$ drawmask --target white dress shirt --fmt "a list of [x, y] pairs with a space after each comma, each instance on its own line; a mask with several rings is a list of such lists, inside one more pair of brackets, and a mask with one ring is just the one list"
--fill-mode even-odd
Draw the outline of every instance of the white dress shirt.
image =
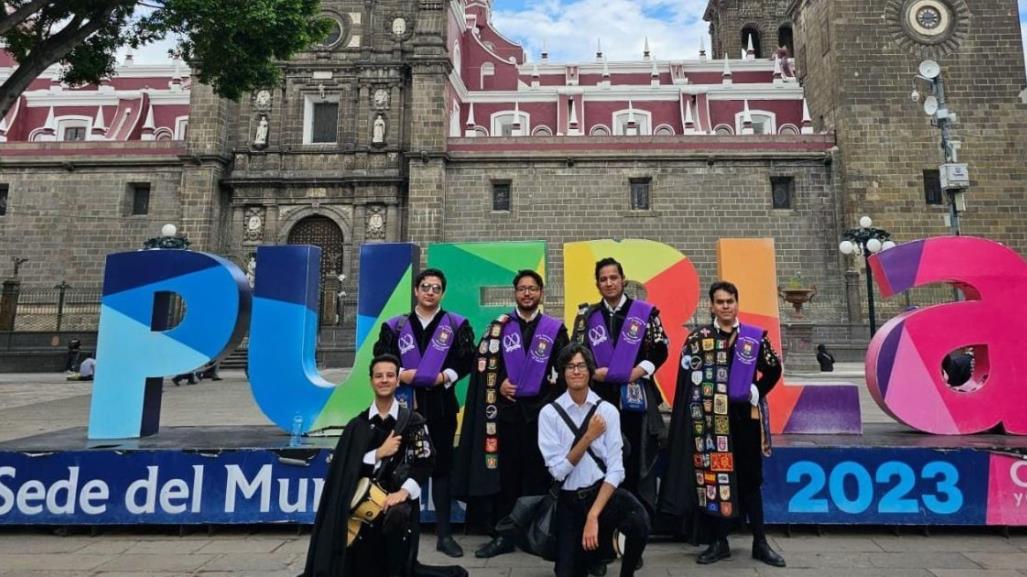
[[[410, 500], [415, 500], [419, 498], [421, 491], [420, 485], [414, 479], [410, 478], [403, 483], [402, 488], [407, 490]], [[376, 458], [377, 447], [364, 454], [363, 463], [367, 465], [373, 466], [376, 472], [383, 463]], [[386, 416], [392, 417], [394, 421], [398, 420], [399, 408], [399, 403], [394, 399]], [[369, 419], [379, 414], [376, 406], [373, 402], [368, 412]]]
[[[603, 401], [595, 412], [606, 421], [606, 431], [591, 444], [591, 448], [604, 462], [607, 469], [605, 475], [587, 451], [575, 466], [566, 458], [573, 447], [575, 435], [555, 409], [549, 403], [540, 411], [538, 436], [540, 450], [547, 468], [554, 479], [561, 482], [563, 490], [574, 490], [589, 487], [601, 479], [617, 488], [625, 477], [623, 462], [623, 449], [618, 410], [611, 404]], [[587, 426], [583, 421], [593, 405], [600, 402], [600, 397], [590, 389], [582, 406], [575, 403], [567, 391], [554, 402], [559, 404], [577, 426]]]
[[[611, 307], [604, 298], [602, 301], [604, 307], [610, 312], [611, 316], [619, 311], [626, 304], [627, 298], [623, 293], [616, 307]], [[652, 376], [656, 369], [655, 365], [651, 362], [647, 360], [644, 360], [638, 363], [637, 367], [642, 369], [645, 373], [644, 377], [652, 377]], [[647, 323], [649, 319], [645, 319]]]

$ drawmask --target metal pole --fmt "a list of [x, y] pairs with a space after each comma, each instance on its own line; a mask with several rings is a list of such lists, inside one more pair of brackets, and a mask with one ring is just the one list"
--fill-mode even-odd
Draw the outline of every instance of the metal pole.
[[[942, 156], [945, 163], [952, 163], [956, 162], [950, 143], [950, 121], [948, 117], [936, 119], [941, 132], [941, 142]], [[955, 191], [950, 190], [946, 190], [950, 213], [950, 226], [953, 235], [960, 236], [959, 214], [957, 209]], [[947, 110], [943, 80], [942, 76], [939, 74], [933, 83], [939, 110]]]
[[876, 324], [875, 305], [873, 289], [873, 277], [872, 270], [869, 264], [870, 252], [865, 246], [862, 247], [865, 260], [867, 287], [868, 315], [870, 335], [873, 338], [877, 328]]
[[71, 287], [64, 280], [60, 284], [55, 287], [59, 290], [57, 315], [56, 332], [61, 332], [66, 289]]

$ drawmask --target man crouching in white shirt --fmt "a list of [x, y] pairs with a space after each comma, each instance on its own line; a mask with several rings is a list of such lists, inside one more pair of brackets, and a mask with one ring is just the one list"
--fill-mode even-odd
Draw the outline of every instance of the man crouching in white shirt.
[[649, 518], [643, 506], [633, 495], [618, 487], [624, 479], [623, 446], [617, 408], [603, 400], [589, 387], [596, 368], [592, 353], [580, 343], [571, 343], [560, 352], [556, 366], [566, 385], [568, 391], [542, 409], [539, 419], [539, 447], [549, 472], [561, 486], [557, 509], [557, 554], [555, 573], [557, 577], [584, 577], [598, 552], [600, 535], [607, 539], [616, 528], [626, 537], [626, 544], [620, 573], [621, 577], [631, 577], [640, 566], [650, 527]]

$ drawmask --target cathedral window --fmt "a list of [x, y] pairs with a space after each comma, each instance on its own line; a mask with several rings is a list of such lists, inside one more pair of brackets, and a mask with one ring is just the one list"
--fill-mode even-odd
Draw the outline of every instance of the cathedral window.
[[8, 197], [9, 189], [9, 185], [5, 184], [0, 184], [0, 216], [6, 215], [7, 211]]
[[942, 192], [940, 178], [940, 173], [938, 169], [923, 169], [925, 204], [932, 205], [940, 205], [944, 204], [944, 196]]
[[130, 183], [128, 186], [128, 215], [133, 216], [148, 215], [149, 209], [151, 187], [150, 183]]
[[[750, 114], [753, 130], [753, 134], [776, 134], [777, 130], [776, 123], [776, 115], [771, 112], [752, 110]], [[735, 133], [742, 134], [742, 126], [744, 122], [744, 112], [738, 112], [735, 118]]]
[[[492, 115], [492, 128], [491, 132], [493, 136], [509, 137], [530, 134], [530, 117], [527, 113], [515, 111], [505, 111], [496, 113]], [[519, 122], [519, 126], [514, 126]]]
[[[650, 113], [642, 110], [635, 109], [615, 112], [613, 117], [614, 123], [614, 135], [651, 135], [651, 122]], [[632, 121], [637, 126], [633, 129], [629, 126]]]
[[492, 211], [497, 212], [509, 212], [511, 209], [511, 198], [512, 182], [509, 180], [492, 180]]
[[763, 58], [761, 40], [759, 30], [752, 26], [747, 26], [741, 30], [741, 46], [743, 51], [747, 49], [751, 38], [753, 48], [755, 52], [755, 58]]
[[339, 125], [339, 95], [327, 95], [323, 97], [308, 95], [305, 100], [303, 144], [336, 144]]
[[794, 189], [794, 177], [790, 176], [771, 177], [772, 205], [774, 209], [785, 210], [792, 208]]
[[90, 124], [90, 119], [83, 117], [79, 118], [58, 119], [58, 139], [62, 141], [85, 141]]
[[635, 178], [629, 179], [630, 197], [631, 210], [650, 210], [650, 198], [651, 178], [647, 177], [645, 178]]
[[794, 49], [793, 30], [791, 26], [786, 24], [781, 26], [778, 30], [778, 41], [777, 46], [787, 48], [789, 57], [794, 56]]

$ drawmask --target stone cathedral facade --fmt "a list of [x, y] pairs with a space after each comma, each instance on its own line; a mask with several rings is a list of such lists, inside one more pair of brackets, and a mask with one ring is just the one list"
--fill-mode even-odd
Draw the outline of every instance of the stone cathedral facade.
[[[680, 61], [646, 50], [631, 62], [609, 61], [600, 49], [588, 62], [557, 63], [544, 54], [530, 56], [492, 24], [490, 0], [322, 0], [323, 13], [336, 24], [325, 41], [283, 64], [283, 80], [235, 103], [218, 98], [180, 66], [122, 66], [117, 77], [99, 87], [64, 88], [44, 74], [0, 123], [0, 263], [27, 257], [19, 274], [23, 284], [100, 283], [104, 254], [136, 248], [171, 222], [199, 249], [227, 255], [244, 267], [259, 244], [310, 243], [324, 248], [323, 275], [331, 291], [357, 291], [359, 245], [377, 241], [449, 242], [540, 239], [548, 241], [550, 285], [562, 285], [562, 242], [597, 238], [647, 238], [671, 244], [692, 258], [705, 284], [716, 275], [715, 241], [723, 237], [773, 237], [781, 284], [797, 275], [820, 290], [810, 318], [823, 326], [861, 321], [858, 267], [837, 252], [841, 233], [867, 213], [898, 242], [946, 233], [944, 198], [937, 191], [938, 132], [910, 97], [918, 62], [930, 57], [942, 64], [962, 160], [973, 176], [961, 233], [990, 237], [1027, 254], [1027, 99], [1017, 0], [710, 0], [704, 18], [710, 23], [711, 45]], [[0, 53], [0, 79], [13, 64]]]

